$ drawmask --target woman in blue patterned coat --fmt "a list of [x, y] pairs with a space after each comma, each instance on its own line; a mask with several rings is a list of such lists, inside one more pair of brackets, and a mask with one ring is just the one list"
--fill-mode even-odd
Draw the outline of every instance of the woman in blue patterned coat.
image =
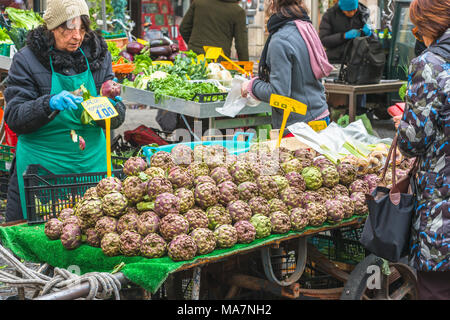
[[410, 17], [415, 27], [412, 31], [418, 39], [424, 42], [427, 47], [421, 55], [411, 61], [406, 100], [406, 107], [398, 128], [398, 141], [401, 152], [408, 157], [420, 157], [420, 167], [416, 178], [417, 192], [417, 207], [413, 221], [411, 239], [410, 263], [417, 270], [419, 299], [450, 299], [450, 219], [449, 196], [450, 172], [450, 147], [449, 143], [450, 127], [450, 8], [449, 0], [414, 0], [410, 6]]

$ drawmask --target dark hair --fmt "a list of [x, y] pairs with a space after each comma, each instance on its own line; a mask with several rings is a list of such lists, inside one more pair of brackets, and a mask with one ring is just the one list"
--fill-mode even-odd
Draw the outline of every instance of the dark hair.
[[450, 0], [414, 0], [410, 5], [409, 11], [411, 22], [417, 27], [420, 34], [434, 40], [440, 38], [450, 26]]
[[267, 16], [271, 16], [273, 14], [280, 14], [285, 17], [292, 18], [292, 15], [300, 17], [304, 15], [303, 11], [305, 11], [308, 15], [309, 11], [305, 4], [303, 0], [272, 0], [271, 3], [267, 6], [266, 11]]

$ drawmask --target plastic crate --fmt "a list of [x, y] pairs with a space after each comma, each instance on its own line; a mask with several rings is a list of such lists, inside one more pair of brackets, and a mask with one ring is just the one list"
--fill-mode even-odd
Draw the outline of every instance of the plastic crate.
[[312, 244], [331, 261], [341, 262], [352, 265], [356, 265], [366, 257], [367, 251], [359, 241], [363, 227], [358, 228], [345, 228], [333, 230], [325, 233], [320, 233], [309, 238], [308, 242]]
[[12, 43], [4, 43], [0, 44], [0, 55], [8, 57], [10, 57]]
[[14, 157], [14, 152], [15, 147], [13, 147], [6, 145], [0, 145], [0, 171], [1, 171], [5, 172], [10, 170], [11, 164]]
[[[43, 223], [56, 216], [63, 208], [72, 208], [82, 198], [84, 194], [90, 187], [94, 187], [99, 181], [107, 176], [106, 172], [83, 173], [71, 174], [54, 174], [40, 165], [29, 165], [23, 176], [28, 224], [36, 224]], [[114, 170], [112, 174], [122, 180], [126, 177], [121, 170]]]
[[[220, 145], [226, 148], [229, 153], [237, 155], [241, 153], [248, 152], [251, 144], [251, 140], [253, 139], [254, 133], [237, 132], [231, 140], [222, 140], [200, 141], [183, 143], [179, 143], [188, 146], [192, 149], [197, 145]], [[146, 156], [148, 164], [153, 154], [159, 151], [165, 151], [170, 153], [173, 148], [179, 144], [170, 144], [166, 145], [157, 147], [143, 147], [143, 154]], [[238, 141], [238, 136], [248, 136], [248, 139], [245, 141]]]

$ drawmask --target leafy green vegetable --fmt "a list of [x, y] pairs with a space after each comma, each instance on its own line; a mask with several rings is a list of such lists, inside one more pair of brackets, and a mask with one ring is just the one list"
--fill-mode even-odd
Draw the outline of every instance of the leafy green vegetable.
[[115, 61], [120, 57], [119, 54], [121, 50], [117, 47], [117, 43], [112, 41], [107, 41], [108, 51], [110, 52], [113, 59], [113, 61]]
[[399, 92], [399, 95], [402, 101], [406, 100], [405, 99], [405, 97], [407, 90], [407, 83], [404, 83], [400, 88], [398, 94]]
[[8, 18], [11, 22], [11, 26], [14, 28], [23, 28], [27, 30], [32, 30], [40, 25], [44, 22], [41, 16], [37, 13], [31, 10], [26, 10], [18, 9], [11, 7], [7, 7], [4, 11], [8, 14]]
[[26, 40], [28, 32], [29, 31], [23, 28], [11, 28], [10, 30], [6, 30], [6, 32], [9, 36], [10, 38], [13, 42], [17, 50], [19, 50], [25, 46], [26, 44]]
[[6, 29], [0, 28], [0, 41], [5, 42], [11, 42], [11, 39], [9, 35], [8, 34]]
[[152, 67], [152, 60], [149, 55], [148, 53], [148, 49], [146, 49], [140, 54], [134, 56], [134, 60], [133, 62], [135, 66], [135, 70], [133, 72], [134, 74], [138, 74], [142, 72], [149, 71]]
[[174, 74], [170, 74], [165, 78], [159, 79], [155, 79], [148, 82], [148, 90], [155, 92], [155, 100], [158, 104], [164, 96], [170, 96], [180, 98], [186, 100], [192, 100], [196, 94], [204, 94], [217, 93], [221, 91], [215, 86], [211, 83], [198, 83], [186, 81], [180, 77]]

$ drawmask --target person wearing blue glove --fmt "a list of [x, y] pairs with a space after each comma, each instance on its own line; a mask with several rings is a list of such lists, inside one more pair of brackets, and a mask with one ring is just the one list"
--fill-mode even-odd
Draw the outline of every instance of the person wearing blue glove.
[[361, 32], [360, 31], [356, 29], [353, 29], [348, 31], [344, 34], [344, 38], [347, 39], [353, 39], [360, 36], [361, 34]]
[[[29, 32], [25, 47], [15, 54], [8, 75], [7, 86], [4, 92], [6, 104], [4, 118], [10, 129], [18, 135], [15, 157], [11, 165], [11, 174], [8, 187], [6, 221], [14, 221], [26, 219], [31, 217], [29, 209], [35, 203], [27, 203], [25, 193], [23, 176], [27, 174], [27, 167], [32, 164], [39, 164], [54, 174], [85, 174], [91, 172], [107, 172], [106, 141], [104, 131], [106, 125], [104, 119], [86, 125], [84, 109], [80, 104], [84, 97], [71, 94], [83, 85], [91, 96], [97, 96], [105, 82], [114, 78], [111, 55], [103, 38], [90, 28], [89, 8], [85, 0], [47, 0], [47, 8], [43, 17], [44, 23]], [[111, 118], [110, 125], [111, 130], [117, 129], [124, 121], [126, 108], [119, 98], [113, 100], [118, 116]], [[72, 131], [86, 142], [84, 147], [72, 140]]]
[[78, 109], [77, 103], [78, 104], [82, 103], [84, 99], [80, 96], [76, 96], [73, 94], [65, 90], [64, 90], [57, 94], [53, 96], [52, 96], [49, 102], [49, 106], [51, 110], [55, 111], [58, 110], [60, 111], [70, 109]]
[[358, 2], [358, 0], [339, 0], [336, 4], [325, 12], [321, 20], [319, 27], [319, 37], [326, 51], [329, 62], [332, 64], [340, 65], [342, 61], [346, 43], [359, 36], [368, 35], [371, 31], [368, 23], [370, 15], [369, 9], [364, 5]]
[[372, 30], [369, 24], [366, 23], [363, 27], [362, 32], [363, 30], [363, 33], [367, 36], [371, 36], [372, 34]]

